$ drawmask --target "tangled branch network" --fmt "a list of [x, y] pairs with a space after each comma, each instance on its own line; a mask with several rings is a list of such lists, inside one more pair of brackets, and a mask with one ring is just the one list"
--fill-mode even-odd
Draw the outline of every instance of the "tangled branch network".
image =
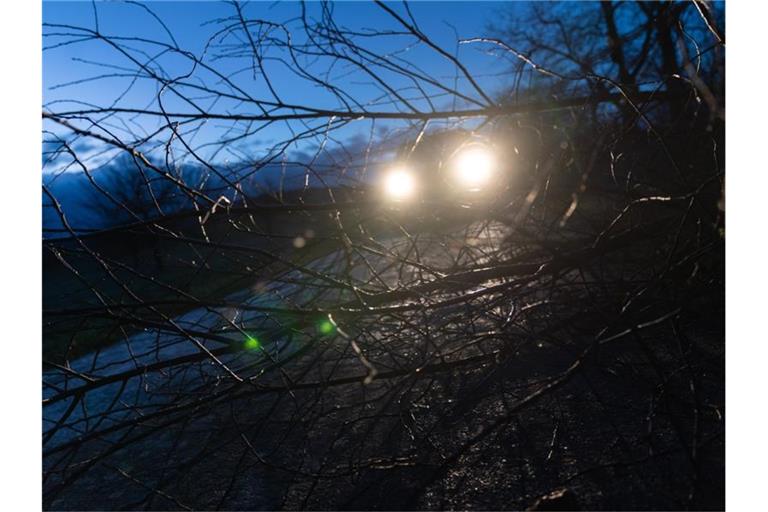
[[[351, 28], [337, 19], [345, 4], [293, 4], [285, 21], [262, 20], [263, 4], [226, 3], [186, 49], [149, 3], [120, 5], [143, 16], [156, 35], [110, 35], [95, 5], [95, 23], [44, 25], [47, 58], [67, 53], [96, 73], [55, 89], [70, 92], [109, 88], [110, 102], [83, 95], [44, 104], [43, 486], [46, 509], [524, 508], [559, 498], [589, 508], [709, 508], [723, 500], [724, 395], [723, 390], [724, 110], [718, 73], [726, 38], [709, 3], [633, 5], [647, 21], [626, 28], [614, 3], [531, 7], [529, 28], [448, 43], [429, 36], [407, 4], [366, 5], [377, 17], [376, 28]], [[583, 9], [601, 28], [574, 41], [558, 9]], [[96, 45], [110, 56], [96, 62], [77, 56], [81, 45]], [[490, 75], [475, 69], [484, 58], [494, 64]]]

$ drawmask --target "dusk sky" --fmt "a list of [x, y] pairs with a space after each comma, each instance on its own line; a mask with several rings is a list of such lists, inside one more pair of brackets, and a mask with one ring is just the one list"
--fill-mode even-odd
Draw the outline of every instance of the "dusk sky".
[[[47, 25], [44, 29], [43, 84], [43, 104], [74, 109], [83, 108], [84, 102], [91, 106], [109, 106], [119, 98], [116, 106], [142, 108], [152, 104], [157, 93], [157, 84], [145, 79], [133, 82], [134, 67], [126, 57], [102, 40], [83, 37], [81, 32]], [[222, 27], [222, 20], [237, 15], [233, 4], [221, 2], [152, 2], [145, 5], [167, 26], [168, 33], [146, 8], [132, 3], [95, 3], [85, 2], [44, 2], [43, 19], [45, 24], [66, 25], [94, 29], [98, 20], [100, 34], [151, 39], [179, 47], [199, 57], [204, 54], [206, 41]], [[456, 36], [467, 38], [483, 35], [500, 11], [521, 8], [517, 5], [494, 2], [454, 2], [446, 3], [418, 2], [409, 6], [422, 31], [448, 51], [456, 52]], [[393, 36], [366, 41], [366, 48], [386, 54], [399, 50], [397, 56], [410, 66], [416, 67], [450, 85], [455, 81], [456, 69], [451, 62], [422, 45], [412, 46], [413, 37]], [[335, 99], [324, 96], [327, 92], [306, 80], [299, 79], [280, 62], [267, 56], [264, 65], [271, 82], [284, 102], [339, 108]], [[392, 17], [375, 4], [364, 2], [344, 2], [333, 5], [334, 19], [339, 26], [361, 32], [371, 29], [402, 29]], [[508, 80], [504, 67], [499, 67], [499, 57], [488, 54], [488, 45], [460, 45], [459, 56], [487, 91], [498, 92]], [[286, 23], [295, 42], [302, 37], [300, 16], [302, 5], [297, 2], [253, 2], [241, 5], [244, 14], [251, 18]], [[215, 59], [213, 48], [208, 48], [204, 57], [222, 73], [234, 73], [239, 86], [258, 99], [271, 99], [269, 89], [263, 79], [249, 75], [249, 59]], [[362, 103], [374, 104], [382, 90], [358, 70], [347, 71], [343, 62], [332, 69], [338, 81]], [[158, 62], [169, 75], [189, 73], [190, 62], [176, 56], [163, 55]], [[285, 125], [274, 125], [259, 134], [259, 143], [281, 140], [289, 133]], [[136, 49], [136, 55], [149, 55], [159, 49], [136, 39], [123, 41]], [[199, 142], [204, 139], [213, 140], [222, 133], [210, 125], [203, 128], [197, 136]], [[353, 124], [342, 132], [349, 138], [369, 131], [369, 125]], [[308, 19], [318, 19], [321, 15], [321, 3], [305, 3]], [[163, 99], [168, 105], [182, 109], [187, 107], [164, 94]], [[146, 130], [152, 130], [152, 122], [136, 119], [137, 125]], [[399, 13], [406, 15], [402, 3], [390, 4]], [[317, 62], [317, 69], [327, 70], [327, 62]], [[211, 110], [222, 109], [222, 104], [210, 105]], [[386, 110], [387, 104], [376, 105], [379, 110]], [[422, 102], [417, 107], [428, 109], [429, 105]], [[115, 77], [102, 77], [115, 72]], [[459, 90], [466, 85], [459, 82]]]
[[[232, 2], [51, 2], [43, 2], [43, 108], [61, 111], [106, 108], [161, 110], [159, 105], [171, 112], [194, 112], [186, 98], [193, 98], [200, 110], [210, 113], [259, 114], [258, 107], [252, 102], [235, 101], [187, 88], [184, 100], [167, 89], [160, 95], [159, 82], [138, 69], [143, 63], [164, 77], [182, 77], [187, 83], [202, 84], [220, 91], [233, 91], [259, 101], [279, 101], [288, 104], [333, 110], [350, 108], [310, 78], [297, 75], [284, 47], [265, 45], [264, 75], [253, 72], [254, 64], [248, 52], [238, 54], [234, 46], [247, 44], [241, 33], [221, 37], [222, 31], [238, 24], [238, 9]], [[282, 149], [282, 142], [311, 127], [321, 126], [325, 120], [258, 124], [253, 133], [229, 144], [217, 144], [243, 128], [239, 123], [215, 120], [191, 123], [185, 138], [204, 159], [234, 168], [278, 153], [296, 161], [331, 161], [335, 153], [362, 152], [374, 131], [376, 144], [383, 148], [412, 133], [413, 124], [400, 121], [347, 121], [334, 128], [332, 141], [319, 136], [303, 138]], [[444, 50], [457, 56], [487, 93], [496, 94], [509, 85], [510, 63], [485, 44], [457, 44], [457, 40], [488, 35], [489, 28], [502, 12], [525, 8], [525, 4], [490, 2], [419, 2], [407, 5], [420, 30]], [[481, 99], [452, 61], [409, 35], [392, 15], [372, 2], [341, 2], [329, 5], [336, 26], [352, 34], [364, 48], [465, 94], [468, 98]], [[365, 69], [343, 60], [298, 55], [306, 71], [342, 88], [356, 109], [393, 110], [389, 95], [376, 80], [380, 77], [422, 111], [453, 108], [475, 108], [481, 103], [461, 100], [423, 81], [416, 86], [407, 78], [383, 68]], [[46, 122], [43, 168], [45, 184], [56, 189], [65, 210], [81, 224], [94, 224], [78, 206], [86, 180], [79, 165], [65, 153], [56, 152], [59, 136], [70, 142], [90, 171], [112, 163], [120, 151], [95, 139], [78, 137], [54, 122]], [[316, 2], [250, 2], [237, 5], [247, 19], [268, 21], [270, 30], [251, 25], [252, 37], [273, 37], [300, 46], [308, 36], [301, 18], [303, 8], [308, 25], [323, 19], [323, 4]], [[102, 129], [131, 140], [161, 130], [158, 138], [143, 147], [147, 155], [161, 158], [168, 132], [160, 115], [102, 115]], [[405, 19], [409, 19], [408, 9], [400, 2], [387, 5]], [[190, 54], [215, 70], [219, 76], [193, 63]], [[268, 171], [258, 175], [259, 182], [271, 179]], [[303, 182], [304, 170], [297, 170], [295, 179]], [[430, 122], [430, 129], [440, 128], [442, 121]], [[226, 76], [231, 84], [222, 84], [221, 76]], [[196, 164], [195, 158], [187, 158], [186, 163]], [[98, 39], [96, 32], [110, 39]]]

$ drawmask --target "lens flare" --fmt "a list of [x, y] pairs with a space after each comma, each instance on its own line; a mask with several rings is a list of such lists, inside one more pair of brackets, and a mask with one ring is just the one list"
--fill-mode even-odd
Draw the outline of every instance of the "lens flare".
[[252, 336], [248, 336], [244, 342], [244, 348], [247, 350], [256, 350], [260, 348], [261, 344], [258, 339]]
[[384, 182], [384, 190], [387, 196], [392, 199], [398, 201], [405, 200], [413, 196], [416, 190], [416, 182], [411, 172], [402, 168], [398, 168], [390, 171], [385, 177]]
[[334, 333], [335, 327], [331, 321], [327, 320], [323, 320], [317, 325], [317, 329], [321, 335], [325, 335], [326, 336]]
[[455, 157], [453, 168], [455, 179], [463, 186], [467, 187], [472, 190], [478, 189], [487, 184], [490, 180], [495, 170], [496, 164], [493, 154], [487, 149], [483, 147], [474, 146], [461, 150]]

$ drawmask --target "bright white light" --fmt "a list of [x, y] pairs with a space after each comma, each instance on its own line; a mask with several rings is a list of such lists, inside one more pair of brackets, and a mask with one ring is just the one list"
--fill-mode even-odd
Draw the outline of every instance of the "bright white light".
[[491, 178], [495, 169], [495, 159], [490, 151], [482, 147], [471, 147], [462, 150], [455, 156], [454, 167], [454, 174], [456, 179], [463, 185], [472, 189], [476, 189], [486, 184]]
[[391, 199], [398, 200], [403, 200], [407, 199], [413, 195], [416, 189], [416, 183], [412, 174], [405, 169], [400, 168], [390, 171], [386, 176], [384, 182], [384, 188], [386, 193]]

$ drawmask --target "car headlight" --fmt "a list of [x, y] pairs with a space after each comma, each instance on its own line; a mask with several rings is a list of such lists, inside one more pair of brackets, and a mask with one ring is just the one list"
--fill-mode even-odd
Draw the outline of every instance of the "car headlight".
[[384, 192], [388, 198], [397, 201], [401, 201], [409, 199], [415, 194], [417, 186], [413, 173], [406, 168], [399, 167], [391, 170], [385, 175], [383, 183], [384, 187]]
[[459, 184], [462, 188], [466, 188], [470, 190], [478, 190], [488, 185], [492, 178], [496, 170], [496, 162], [495, 157], [491, 150], [484, 146], [476, 145], [472, 145], [459, 150], [452, 159], [451, 170], [453, 180]]

